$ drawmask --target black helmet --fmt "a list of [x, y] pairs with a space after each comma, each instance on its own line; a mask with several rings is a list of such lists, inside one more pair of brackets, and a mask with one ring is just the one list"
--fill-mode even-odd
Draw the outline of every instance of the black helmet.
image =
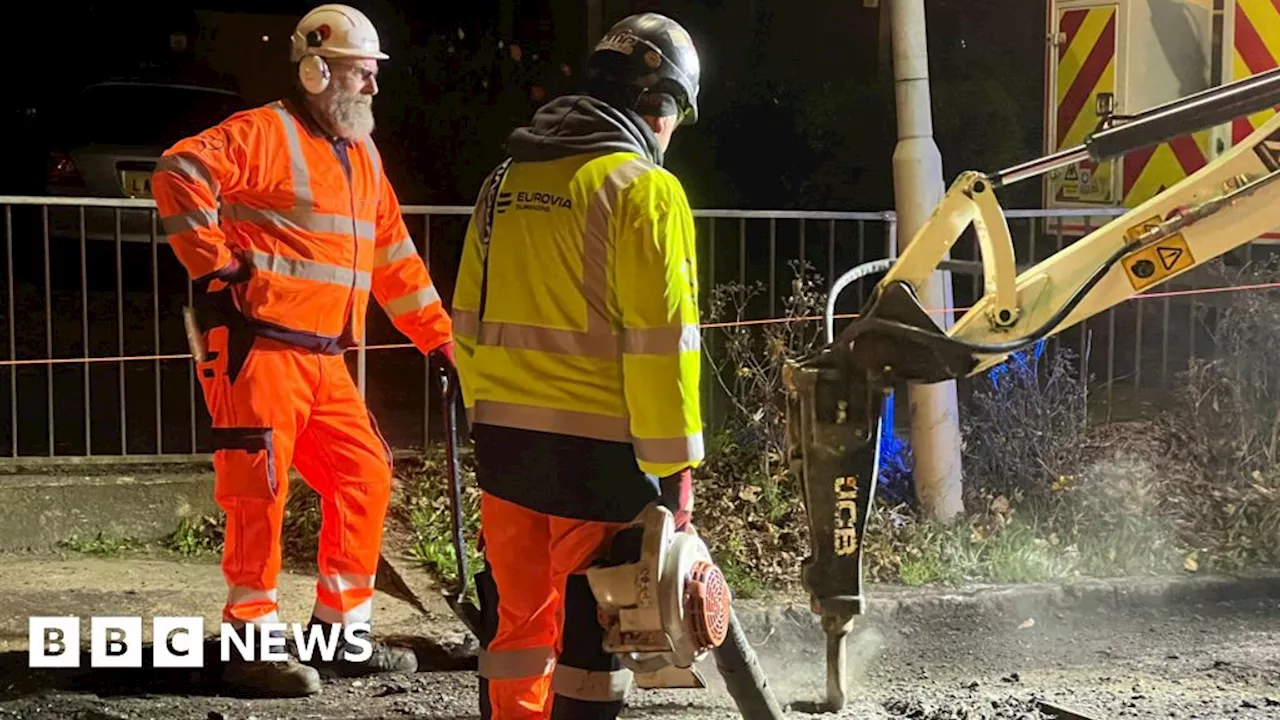
[[656, 12], [630, 15], [612, 26], [594, 48], [587, 61], [589, 78], [640, 88], [656, 94], [667, 94], [674, 100], [681, 124], [692, 125], [698, 120], [698, 97], [700, 78], [700, 62], [689, 33], [680, 24]]

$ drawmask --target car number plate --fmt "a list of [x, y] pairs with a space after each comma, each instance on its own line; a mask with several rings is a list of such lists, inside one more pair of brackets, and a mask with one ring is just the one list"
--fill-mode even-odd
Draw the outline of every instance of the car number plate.
[[146, 172], [134, 171], [122, 171], [122, 185], [124, 193], [129, 197], [138, 198], [152, 198], [151, 185], [151, 174]]

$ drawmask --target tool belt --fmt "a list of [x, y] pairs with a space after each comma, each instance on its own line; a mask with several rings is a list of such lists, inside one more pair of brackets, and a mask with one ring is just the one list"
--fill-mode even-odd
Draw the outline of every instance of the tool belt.
[[234, 284], [227, 285], [214, 292], [207, 291], [211, 281], [207, 280], [194, 285], [192, 304], [183, 308], [184, 324], [192, 356], [197, 363], [203, 363], [215, 358], [217, 352], [211, 353], [206, 343], [209, 331], [218, 328], [225, 328], [227, 335], [225, 350], [228, 356], [227, 364], [230, 375], [234, 378], [245, 361], [258, 333], [253, 323], [245, 317], [236, 304], [233, 293]]

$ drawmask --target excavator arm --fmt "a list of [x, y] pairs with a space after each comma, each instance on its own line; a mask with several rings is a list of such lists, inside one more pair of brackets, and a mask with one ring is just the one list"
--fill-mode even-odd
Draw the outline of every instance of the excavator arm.
[[[1012, 355], [1280, 226], [1280, 114], [1186, 179], [1019, 274], [1008, 226], [995, 192], [998, 188], [1089, 157], [1102, 161], [1280, 105], [1280, 69], [1203, 92], [1099, 128], [1084, 145], [993, 174], [967, 172], [956, 178], [930, 218], [896, 260], [870, 263], [850, 271], [836, 283], [828, 309], [829, 317], [839, 289], [872, 272], [885, 272], [858, 317], [815, 356], [788, 363], [785, 372], [789, 457], [801, 482], [810, 530], [810, 549], [801, 577], [828, 636], [827, 704], [836, 710], [845, 703], [844, 639], [863, 607], [861, 542], [878, 475], [882, 409], [890, 391], [907, 383], [933, 383], [977, 375]], [[942, 265], [952, 245], [972, 226], [978, 239], [985, 295], [948, 330], [943, 332], [919, 302], [917, 288]]]

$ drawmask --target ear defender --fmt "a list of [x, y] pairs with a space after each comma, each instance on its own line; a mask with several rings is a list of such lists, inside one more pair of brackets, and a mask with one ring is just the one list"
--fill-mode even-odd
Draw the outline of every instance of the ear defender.
[[326, 90], [330, 81], [330, 69], [324, 59], [315, 55], [308, 55], [300, 61], [298, 70], [300, 83], [306, 91], [312, 94], [320, 94]]
[[[328, 86], [330, 79], [330, 69], [322, 57], [315, 55], [307, 55], [299, 62], [299, 79], [304, 89], [311, 94], [322, 94]], [[321, 46], [328, 30], [327, 25], [307, 33], [305, 38], [308, 48], [317, 48]]]

